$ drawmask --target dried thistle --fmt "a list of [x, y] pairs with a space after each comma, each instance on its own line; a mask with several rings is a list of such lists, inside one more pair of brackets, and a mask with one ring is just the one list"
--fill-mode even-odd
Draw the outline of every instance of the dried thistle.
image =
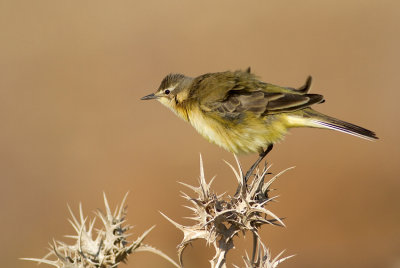
[[269, 202], [273, 201], [277, 197], [269, 197], [270, 186], [284, 171], [271, 178], [268, 182], [263, 182], [268, 173], [268, 167], [265, 166], [261, 172], [257, 169], [256, 174], [252, 174], [253, 178], [250, 183], [246, 183], [241, 166], [235, 155], [235, 158], [238, 166], [238, 170], [228, 163], [227, 163], [232, 169], [239, 184], [237, 192], [234, 196], [228, 196], [224, 198], [225, 194], [217, 195], [211, 191], [210, 187], [214, 178], [207, 184], [205, 179], [202, 159], [200, 155], [200, 187], [195, 187], [184, 183], [180, 183], [196, 192], [197, 197], [192, 197], [182, 192], [184, 198], [191, 202], [192, 206], [186, 207], [193, 211], [194, 216], [188, 218], [195, 221], [195, 224], [191, 226], [184, 226], [177, 223], [163, 214], [161, 214], [184, 233], [184, 237], [178, 248], [178, 254], [180, 263], [183, 267], [182, 255], [184, 250], [188, 244], [197, 239], [205, 239], [209, 244], [213, 244], [216, 253], [211, 261], [211, 267], [225, 267], [226, 257], [227, 252], [234, 247], [233, 237], [240, 232], [244, 234], [249, 230], [253, 235], [254, 241], [252, 263], [254, 263], [254, 259], [256, 252], [257, 243], [259, 239], [258, 231], [262, 225], [267, 224], [285, 226], [281, 219], [265, 207]]
[[[41, 259], [35, 258], [23, 258], [23, 260], [28, 260], [40, 263], [45, 263], [60, 268], [96, 268], [117, 267], [121, 262], [125, 262], [129, 254], [134, 252], [147, 251], [152, 252], [166, 259], [176, 267], [180, 267], [173, 260], [160, 251], [150, 246], [143, 243], [143, 240], [154, 227], [150, 228], [134, 241], [130, 245], [127, 240], [128, 234], [126, 233], [131, 227], [125, 224], [126, 210], [125, 204], [127, 193], [124, 197], [119, 207], [117, 206], [113, 214], [111, 211], [105, 193], [104, 199], [106, 214], [99, 210], [96, 212], [96, 216], [86, 227], [87, 217], [83, 216], [82, 204], [79, 205], [79, 221], [75, 216], [68, 205], [71, 216], [69, 221], [77, 234], [65, 236], [75, 240], [75, 244], [69, 245], [60, 241], [54, 241], [50, 246], [49, 253]], [[94, 233], [94, 225], [97, 218], [101, 220], [104, 228], [96, 229], [97, 236], [93, 239]], [[56, 259], [51, 260], [52, 257]]]
[[[258, 239], [256, 254], [258, 259], [254, 259], [254, 255], [251, 260], [246, 252], [246, 256], [243, 259], [245, 264], [245, 268], [276, 268], [279, 264], [288, 259], [293, 257], [295, 255], [288, 256], [280, 259], [279, 260], [280, 256], [285, 252], [283, 251], [277, 255], [274, 259], [271, 259], [271, 254], [267, 247], [259, 240]], [[234, 265], [237, 268], [239, 267], [235, 265]]]

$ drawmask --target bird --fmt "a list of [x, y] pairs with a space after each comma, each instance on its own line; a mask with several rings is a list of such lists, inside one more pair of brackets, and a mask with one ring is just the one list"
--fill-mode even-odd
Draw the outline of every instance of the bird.
[[369, 140], [379, 139], [374, 132], [364, 128], [321, 113], [313, 109], [315, 105], [325, 102], [323, 95], [309, 93], [312, 77], [308, 77], [304, 85], [298, 88], [284, 87], [261, 81], [258, 76], [252, 73], [250, 67], [243, 70], [208, 73], [195, 77], [190, 77], [177, 73], [168, 74], [162, 81], [156, 92], [141, 98], [141, 100], [157, 100], [172, 111], [179, 117], [188, 122], [206, 139], [235, 154], [252, 153], [258, 152], [259, 158], [249, 171], [253, 171], [255, 167], [272, 149], [274, 144], [282, 140], [291, 128], [303, 127], [318, 128], [334, 130]]

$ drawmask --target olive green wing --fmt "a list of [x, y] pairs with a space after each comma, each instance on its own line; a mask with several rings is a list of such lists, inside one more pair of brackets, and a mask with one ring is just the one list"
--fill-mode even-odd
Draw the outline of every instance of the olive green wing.
[[[215, 74], [210, 74], [210, 77], [205, 78], [205, 86], [198, 88], [203, 90], [203, 95], [199, 94], [200, 98], [198, 99], [201, 109], [205, 112], [215, 112], [220, 116], [225, 118], [236, 119], [247, 112], [250, 112], [257, 117], [264, 116], [271, 114], [284, 113], [303, 109], [317, 103], [323, 102], [323, 96], [316, 94], [307, 94], [311, 83], [311, 78], [308, 78], [305, 85], [298, 89], [281, 87], [261, 82], [252, 74], [242, 72], [238, 74], [236, 73], [222, 73], [225, 77], [215, 77]], [[206, 83], [209, 87], [205, 87]]]
[[316, 94], [305, 94], [305, 95], [281, 93], [268, 93], [260, 91], [245, 94], [235, 93], [231, 95], [223, 101], [204, 104], [202, 107], [204, 111], [217, 112], [220, 116], [233, 119], [238, 118], [246, 112], [250, 112], [257, 117], [280, 113], [285, 113], [303, 109], [312, 105], [323, 101], [323, 96]]

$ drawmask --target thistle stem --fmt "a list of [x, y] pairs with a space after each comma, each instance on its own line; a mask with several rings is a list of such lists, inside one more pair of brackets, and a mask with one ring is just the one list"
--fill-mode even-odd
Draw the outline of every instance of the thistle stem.
[[258, 239], [257, 235], [253, 232], [253, 249], [251, 263], [254, 264], [255, 260], [255, 256], [257, 251]]

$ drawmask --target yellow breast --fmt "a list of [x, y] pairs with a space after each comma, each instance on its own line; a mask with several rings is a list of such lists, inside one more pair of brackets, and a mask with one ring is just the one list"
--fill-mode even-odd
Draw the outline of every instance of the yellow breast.
[[258, 152], [270, 144], [275, 143], [283, 138], [287, 131], [285, 124], [275, 116], [271, 116], [268, 118], [256, 118], [251, 115], [253, 114], [248, 114], [239, 122], [235, 122], [217, 116], [219, 114], [212, 114], [204, 112], [198, 107], [193, 107], [187, 110], [187, 114], [188, 120], [197, 131], [204, 137], [211, 142], [216, 144], [233, 153], [247, 153]]

